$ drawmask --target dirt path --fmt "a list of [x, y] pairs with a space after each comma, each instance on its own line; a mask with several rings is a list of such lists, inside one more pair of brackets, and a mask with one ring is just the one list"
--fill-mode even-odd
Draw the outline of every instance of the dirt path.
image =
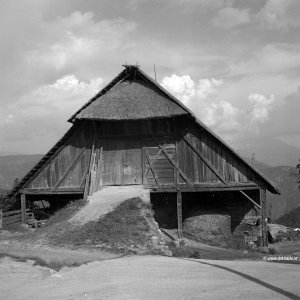
[[270, 263], [262, 261], [221, 261], [181, 259], [155, 256], [133, 256], [116, 259], [94, 262], [75, 268], [64, 268], [58, 272], [39, 266], [32, 266], [33, 262], [17, 262], [8, 258], [1, 258], [0, 263], [0, 291], [1, 299], [147, 299], [258, 299], [300, 299], [299, 274], [299, 265]]
[[81, 225], [86, 223], [90, 221], [96, 221], [100, 217], [106, 214], [114, 209], [118, 205], [122, 202], [128, 199], [135, 198], [139, 198], [146, 202], [150, 202], [150, 197], [149, 190], [137, 185], [138, 186], [111, 186], [105, 187], [88, 197], [88, 201], [87, 205], [82, 208], [75, 216], [70, 219], [70, 221]]
[[[112, 253], [98, 249], [97, 250], [79, 249], [77, 250], [60, 247], [50, 247], [43, 245], [31, 244], [23, 242], [11, 241], [0, 241], [0, 255], [8, 255], [22, 259], [27, 258], [31, 258], [38, 261], [59, 269], [61, 265], [71, 266], [98, 260], [98, 261], [116, 258], [121, 256], [120, 255]], [[0, 297], [1, 300], [1, 294]]]

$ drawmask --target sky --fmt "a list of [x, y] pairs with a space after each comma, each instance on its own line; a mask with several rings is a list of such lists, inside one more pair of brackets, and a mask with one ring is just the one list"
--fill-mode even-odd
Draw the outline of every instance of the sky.
[[154, 78], [154, 63], [156, 68], [157, 81], [191, 109], [194, 114], [226, 141], [234, 145], [244, 143], [246, 139], [276, 139], [300, 148], [300, 17], [300, 0], [251, 0], [246, 1], [222, 0], [12, 0], [0, 0], [0, 70], [1, 74], [0, 89], [0, 152], [35, 153], [45, 153], [65, 132], [71, 125], [67, 119], [122, 70], [122, 64], [139, 64], [142, 70]]

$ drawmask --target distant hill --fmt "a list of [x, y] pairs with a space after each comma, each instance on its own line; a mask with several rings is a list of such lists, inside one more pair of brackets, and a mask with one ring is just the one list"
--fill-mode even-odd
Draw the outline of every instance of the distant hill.
[[255, 153], [255, 159], [266, 164], [270, 166], [296, 166], [300, 158], [300, 148], [293, 146], [287, 144], [277, 139], [273, 138], [258, 138], [254, 139], [247, 139], [243, 141], [232, 142], [231, 145], [238, 153], [244, 157], [252, 157], [253, 153]]
[[13, 185], [15, 178], [21, 179], [41, 158], [43, 156], [40, 154], [36, 154], [34, 155], [14, 155], [0, 156], [0, 189], [10, 189]]
[[283, 216], [276, 220], [276, 223], [284, 225], [288, 227], [296, 228], [300, 228], [300, 206], [299, 206]]
[[1, 197], [1, 196], [5, 196], [8, 192], [8, 190], [0, 188], [0, 199]]
[[24, 155], [21, 153], [13, 152], [1, 151], [0, 152], [0, 156], [16, 155]]
[[281, 195], [275, 195], [267, 192], [268, 205], [267, 209], [271, 211], [271, 216], [272, 220], [278, 219], [281, 216], [300, 206], [300, 192], [298, 189], [295, 178], [290, 174], [297, 169], [293, 168], [295, 167], [283, 166], [271, 167], [263, 163], [255, 162], [254, 166], [264, 174], [279, 187], [281, 191]]

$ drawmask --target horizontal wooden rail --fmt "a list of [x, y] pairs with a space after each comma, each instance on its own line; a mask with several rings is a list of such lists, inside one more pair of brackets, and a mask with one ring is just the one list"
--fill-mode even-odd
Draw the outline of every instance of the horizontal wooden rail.
[[[9, 216], [12, 215], [21, 213], [21, 210], [13, 210], [15, 211], [10, 211], [4, 212], [2, 213], [3, 217]], [[26, 209], [26, 212], [29, 212], [30, 210], [31, 209]]]
[[[22, 219], [22, 217], [21, 210], [16, 210], [4, 212], [3, 213], [0, 209], [0, 216], [3, 215], [0, 218], [0, 228], [3, 228], [3, 226], [12, 225], [12, 224], [21, 223]], [[30, 209], [26, 209], [26, 216], [28, 216], [31, 214]]]

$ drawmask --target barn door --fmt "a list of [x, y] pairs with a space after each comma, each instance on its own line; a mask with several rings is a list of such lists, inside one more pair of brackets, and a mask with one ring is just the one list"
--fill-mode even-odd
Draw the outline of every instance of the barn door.
[[123, 140], [107, 140], [101, 142], [102, 152], [100, 171], [100, 179], [101, 185], [121, 185], [142, 184], [142, 166], [141, 147], [141, 143], [137, 141]]
[[174, 164], [176, 164], [176, 151], [175, 142], [166, 142], [162, 141], [158, 143], [157, 141], [146, 141], [143, 150], [145, 167], [144, 168], [144, 183], [148, 185], [157, 185], [157, 186], [169, 184], [174, 184], [175, 181], [176, 169], [174, 169]]

